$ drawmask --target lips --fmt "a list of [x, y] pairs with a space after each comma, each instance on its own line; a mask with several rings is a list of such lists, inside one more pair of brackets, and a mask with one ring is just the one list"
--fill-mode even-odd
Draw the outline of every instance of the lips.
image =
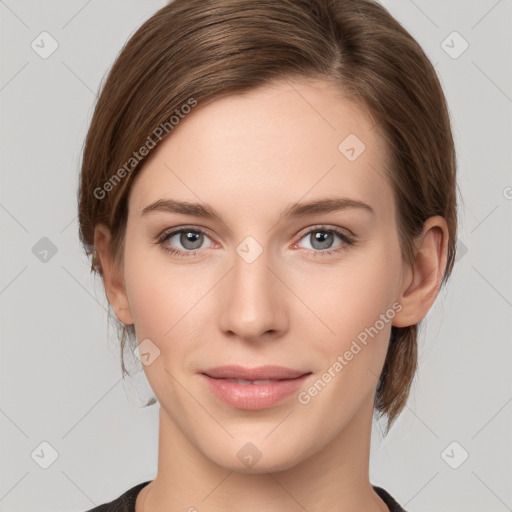
[[254, 368], [247, 368], [240, 366], [231, 365], [229, 366], [221, 366], [205, 370], [201, 372], [209, 377], [219, 379], [232, 379], [246, 381], [262, 381], [269, 380], [273, 381], [298, 378], [310, 372], [292, 369], [281, 366], [262, 366]]
[[239, 366], [222, 366], [205, 370], [200, 374], [207, 387], [218, 399], [234, 408], [254, 411], [273, 407], [289, 396], [298, 392], [311, 373], [279, 366], [263, 366], [255, 368], [246, 368]]
[[234, 379], [223, 379], [224, 381], [232, 383], [242, 385], [265, 385], [280, 381], [277, 379], [254, 380]]

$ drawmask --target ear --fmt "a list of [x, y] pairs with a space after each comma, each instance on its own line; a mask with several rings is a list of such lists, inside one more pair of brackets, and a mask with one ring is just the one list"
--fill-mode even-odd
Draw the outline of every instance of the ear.
[[402, 305], [402, 309], [395, 315], [392, 324], [397, 327], [405, 327], [417, 324], [425, 317], [433, 304], [439, 291], [446, 266], [449, 234], [447, 224], [444, 218], [440, 216], [429, 217], [425, 223], [422, 233], [415, 241], [416, 246], [414, 263], [404, 274], [403, 284], [397, 301]]
[[111, 234], [109, 228], [102, 224], [96, 224], [94, 232], [94, 245], [101, 264], [100, 269], [106, 294], [109, 302], [114, 310], [119, 321], [129, 326], [134, 323], [127, 296], [122, 271], [115, 264], [111, 248]]

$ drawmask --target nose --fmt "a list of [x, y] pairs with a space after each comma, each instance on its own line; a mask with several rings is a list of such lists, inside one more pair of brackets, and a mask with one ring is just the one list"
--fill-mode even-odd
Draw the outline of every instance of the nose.
[[287, 328], [288, 319], [285, 288], [281, 281], [276, 277], [277, 273], [268, 256], [268, 252], [264, 251], [253, 261], [242, 252], [235, 254], [232, 270], [228, 274], [219, 288], [220, 297], [218, 303], [221, 310], [219, 315], [220, 329], [227, 335], [251, 342], [255, 342], [265, 339], [274, 339], [283, 335]]

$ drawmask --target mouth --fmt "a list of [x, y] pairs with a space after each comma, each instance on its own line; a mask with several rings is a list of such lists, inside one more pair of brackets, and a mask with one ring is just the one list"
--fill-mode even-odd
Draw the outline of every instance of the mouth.
[[282, 379], [274, 380], [270, 379], [260, 380], [254, 380], [234, 379], [221, 379], [227, 382], [233, 383], [241, 385], [264, 385], [269, 384], [274, 382], [278, 382], [282, 380], [289, 380], [287, 379]]
[[310, 372], [298, 370], [281, 366], [273, 366], [267, 365], [254, 368], [248, 368], [240, 366], [231, 365], [229, 366], [221, 366], [208, 369], [203, 371], [202, 373], [212, 378], [225, 379], [235, 379], [254, 382], [269, 380], [274, 381], [297, 378], [305, 374]]
[[265, 366], [254, 368], [247, 368], [239, 366], [222, 366], [205, 370], [200, 373], [210, 392], [217, 398], [234, 408], [248, 410], [258, 410], [273, 407], [290, 395], [299, 391], [305, 380], [313, 373], [279, 366]]

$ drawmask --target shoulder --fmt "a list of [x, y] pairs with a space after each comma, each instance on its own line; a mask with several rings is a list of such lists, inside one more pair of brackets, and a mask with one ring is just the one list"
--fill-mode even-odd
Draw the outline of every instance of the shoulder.
[[135, 486], [129, 489], [118, 497], [110, 502], [99, 505], [87, 511], [88, 512], [135, 512], [135, 502], [138, 494], [145, 486], [152, 481], [146, 481]]
[[376, 486], [372, 486], [375, 491], [381, 498], [386, 504], [391, 512], [406, 512], [390, 494], [384, 489], [380, 487]]

